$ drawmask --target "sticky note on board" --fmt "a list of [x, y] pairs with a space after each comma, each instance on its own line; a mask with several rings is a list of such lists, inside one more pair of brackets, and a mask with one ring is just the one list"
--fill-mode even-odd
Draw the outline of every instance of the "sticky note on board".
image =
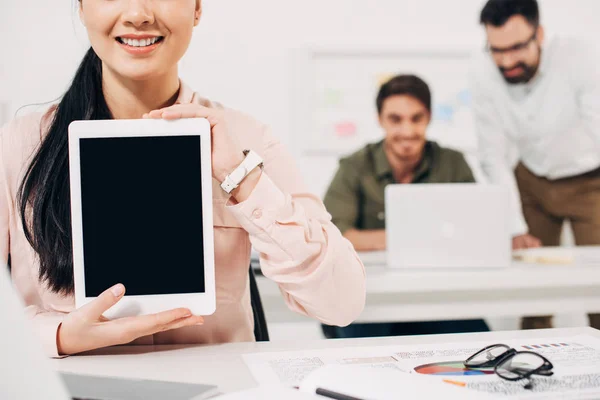
[[452, 121], [455, 111], [454, 107], [450, 104], [444, 104], [434, 104], [433, 117], [437, 120], [447, 122]]
[[339, 137], [351, 137], [357, 134], [357, 127], [356, 123], [349, 121], [342, 121], [344, 122], [339, 122], [334, 124], [334, 131], [336, 136]]
[[457, 98], [461, 105], [470, 106], [472, 103], [472, 96], [471, 92], [467, 89], [464, 89], [458, 93]]
[[343, 92], [339, 89], [335, 89], [329, 88], [324, 90], [323, 95], [323, 102], [324, 106], [329, 107], [337, 107], [343, 104]]

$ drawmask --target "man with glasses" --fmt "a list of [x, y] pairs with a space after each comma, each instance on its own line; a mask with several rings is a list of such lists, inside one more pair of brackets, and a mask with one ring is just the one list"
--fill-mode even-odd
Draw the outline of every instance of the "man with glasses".
[[[513, 229], [513, 249], [559, 245], [563, 222], [570, 219], [577, 245], [600, 245], [600, 74], [599, 55], [596, 46], [575, 38], [555, 38], [547, 41], [540, 21], [537, 0], [489, 0], [482, 10], [480, 20], [487, 34], [487, 51], [478, 61], [472, 75], [474, 110], [478, 135], [482, 168], [492, 183], [509, 185], [512, 189], [515, 219]], [[552, 327], [551, 316], [523, 318], [522, 327], [526, 329]], [[600, 314], [590, 315], [591, 325], [600, 329]], [[520, 163], [512, 170], [515, 152]]]

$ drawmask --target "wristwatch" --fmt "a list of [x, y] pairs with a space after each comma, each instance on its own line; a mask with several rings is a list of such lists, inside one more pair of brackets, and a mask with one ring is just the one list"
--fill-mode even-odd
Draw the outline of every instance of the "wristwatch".
[[257, 167], [263, 168], [263, 159], [258, 154], [251, 150], [243, 150], [245, 158], [239, 166], [226, 176], [224, 180], [221, 184], [221, 188], [227, 193], [229, 194], [240, 185], [241, 182]]

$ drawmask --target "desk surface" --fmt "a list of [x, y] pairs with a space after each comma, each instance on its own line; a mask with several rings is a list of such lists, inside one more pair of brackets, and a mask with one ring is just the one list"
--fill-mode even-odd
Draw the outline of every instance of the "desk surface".
[[383, 338], [309, 341], [297, 341], [286, 343], [236, 343], [208, 346], [127, 346], [105, 349], [83, 355], [52, 361], [59, 371], [102, 376], [113, 376], [167, 381], [212, 384], [217, 385], [223, 393], [251, 388], [257, 385], [241, 356], [248, 353], [320, 349], [359, 346], [434, 344], [439, 343], [454, 343], [480, 341], [499, 342], [510, 339], [572, 336], [582, 334], [592, 335], [600, 338], [600, 332], [591, 328], [575, 328], [532, 331], [498, 332], [452, 335], [441, 335]]
[[392, 292], [422, 292], [457, 290], [510, 289], [530, 288], [534, 289], [555, 287], [600, 285], [600, 247], [581, 247], [570, 249], [550, 248], [540, 249], [535, 252], [541, 256], [556, 254], [570, 255], [573, 259], [573, 263], [565, 264], [555, 264], [527, 263], [515, 260], [509, 268], [455, 269], [420, 270], [414, 269], [391, 269], [386, 266], [385, 253], [364, 253], [360, 254], [366, 269], [369, 292], [381, 293]]
[[[534, 251], [541, 256], [560, 255], [573, 257], [573, 263], [561, 265], [532, 264], [516, 261], [508, 268], [456, 269], [419, 270], [415, 269], [392, 269], [385, 266], [385, 253], [361, 253], [360, 257], [365, 265], [367, 277], [367, 306], [358, 321], [366, 322], [405, 321], [497, 317], [577, 312], [600, 312], [600, 247], [578, 247], [574, 248], [545, 248]], [[262, 277], [258, 282], [268, 320], [292, 322], [300, 319], [285, 311], [277, 285]]]
[[[573, 259], [573, 263], [565, 264], [527, 263], [519, 261], [514, 261], [511, 266], [506, 268], [453, 269], [394, 269], [386, 266], [386, 252], [358, 253], [364, 264], [367, 274], [367, 289], [369, 293], [405, 293], [459, 290], [518, 289], [529, 288], [533, 289], [572, 286], [600, 286], [600, 246], [597, 247], [559, 248], [548, 248], [540, 249], [535, 253], [542, 256], [551, 254], [570, 255]], [[279, 294], [279, 289], [274, 285], [265, 284], [261, 291], [261, 295]]]

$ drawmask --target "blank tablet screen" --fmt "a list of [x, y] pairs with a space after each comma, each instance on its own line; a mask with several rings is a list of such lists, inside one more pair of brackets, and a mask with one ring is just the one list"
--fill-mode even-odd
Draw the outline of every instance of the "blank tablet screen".
[[199, 136], [169, 136], [162, 137], [89, 138], [80, 139], [81, 192], [85, 281], [86, 297], [95, 297], [116, 283], [124, 283], [127, 295], [147, 295], [199, 293], [205, 292], [201, 177]]

